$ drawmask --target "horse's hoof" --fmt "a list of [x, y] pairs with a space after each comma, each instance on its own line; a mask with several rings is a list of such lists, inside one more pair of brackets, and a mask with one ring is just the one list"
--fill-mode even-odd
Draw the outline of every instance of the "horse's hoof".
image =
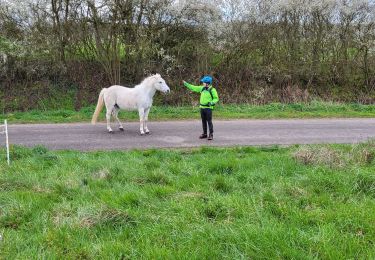
[[114, 133], [113, 130], [108, 130], [109, 133], [112, 134]]
[[119, 128], [120, 131], [124, 131], [124, 128], [122, 127]]
[[140, 133], [141, 136], [144, 136], [146, 134], [144, 133]]
[[150, 131], [148, 131], [144, 133], [147, 135], [150, 134]]

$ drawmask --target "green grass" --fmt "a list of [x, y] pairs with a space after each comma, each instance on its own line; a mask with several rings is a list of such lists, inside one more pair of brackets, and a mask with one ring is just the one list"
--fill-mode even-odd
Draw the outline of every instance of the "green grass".
[[[219, 119], [266, 119], [289, 118], [338, 118], [361, 117], [375, 117], [375, 105], [347, 104], [316, 102], [316, 101], [308, 104], [285, 104], [275, 103], [267, 105], [258, 106], [252, 105], [218, 105], [214, 113], [214, 118]], [[77, 111], [68, 109], [56, 110], [46, 110], [44, 111], [38, 110], [26, 112], [15, 112], [0, 115], [0, 120], [7, 119], [13, 123], [47, 123], [90, 122], [95, 106], [90, 106]], [[199, 108], [190, 106], [178, 107], [167, 106], [165, 107], [159, 106], [154, 106], [150, 113], [150, 120], [171, 120], [194, 119], [199, 118]], [[119, 117], [123, 120], [132, 121], [138, 121], [138, 116], [137, 112], [121, 112]], [[99, 120], [104, 120], [104, 113], [103, 111]]]
[[205, 148], [186, 150], [162, 150], [98, 152], [51, 151], [39, 146], [32, 149], [17, 147], [11, 149], [12, 164], [9, 168], [5, 162], [4, 151], [0, 151], [0, 222], [0, 258], [8, 259], [53, 258], [120, 259], [314, 259], [375, 259], [375, 144], [370, 142], [354, 146], [339, 145], [279, 147]]

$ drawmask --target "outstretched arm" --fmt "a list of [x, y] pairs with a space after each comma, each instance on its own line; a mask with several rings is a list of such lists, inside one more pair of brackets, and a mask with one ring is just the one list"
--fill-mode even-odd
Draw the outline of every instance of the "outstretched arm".
[[202, 90], [202, 86], [197, 86], [190, 84], [185, 81], [183, 81], [184, 86], [185, 86], [191, 90], [191, 91], [200, 93]]

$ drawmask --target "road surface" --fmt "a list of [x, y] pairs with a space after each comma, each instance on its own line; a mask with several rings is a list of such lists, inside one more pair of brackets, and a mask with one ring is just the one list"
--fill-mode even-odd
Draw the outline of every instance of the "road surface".
[[[321, 143], [358, 143], [375, 137], [375, 118], [369, 119], [320, 119], [298, 120], [228, 120], [214, 121], [214, 141], [201, 140], [197, 139], [201, 132], [201, 124], [199, 120], [181, 121], [149, 122], [149, 128], [152, 134], [144, 136], [139, 136], [139, 122], [124, 123], [125, 131], [118, 131], [113, 124], [114, 134], [109, 134], [106, 130], [105, 124], [101, 123], [94, 125], [86, 123], [60, 124], [9, 124], [9, 140], [11, 144], [27, 146], [43, 145], [50, 149], [56, 150], [69, 149], [85, 151], [94, 150], [115, 150], [182, 147], [215, 146], [233, 146], [266, 145], [314, 144]], [[4, 145], [4, 138], [0, 137], [0, 144]]]

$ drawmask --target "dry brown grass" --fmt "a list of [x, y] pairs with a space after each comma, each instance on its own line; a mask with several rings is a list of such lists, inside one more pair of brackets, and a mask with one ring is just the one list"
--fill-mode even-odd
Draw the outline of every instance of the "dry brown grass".
[[293, 153], [293, 157], [298, 161], [306, 165], [322, 164], [332, 166], [337, 166], [341, 167], [345, 164], [344, 161], [344, 155], [337, 151], [329, 147], [322, 147], [316, 148], [312, 146], [303, 146]]
[[107, 169], [103, 169], [99, 170], [100, 171], [94, 173], [93, 176], [93, 178], [98, 179], [109, 179], [111, 177], [110, 174], [109, 170]]
[[295, 151], [294, 151], [292, 155], [295, 160], [306, 165], [326, 165], [330, 167], [340, 168], [348, 165], [349, 164], [370, 164], [374, 161], [375, 157], [375, 146], [374, 141], [369, 141], [369, 142], [356, 145], [350, 150], [339, 150], [333, 146], [329, 145], [323, 146], [316, 146], [312, 145], [306, 146], [302, 146]]

